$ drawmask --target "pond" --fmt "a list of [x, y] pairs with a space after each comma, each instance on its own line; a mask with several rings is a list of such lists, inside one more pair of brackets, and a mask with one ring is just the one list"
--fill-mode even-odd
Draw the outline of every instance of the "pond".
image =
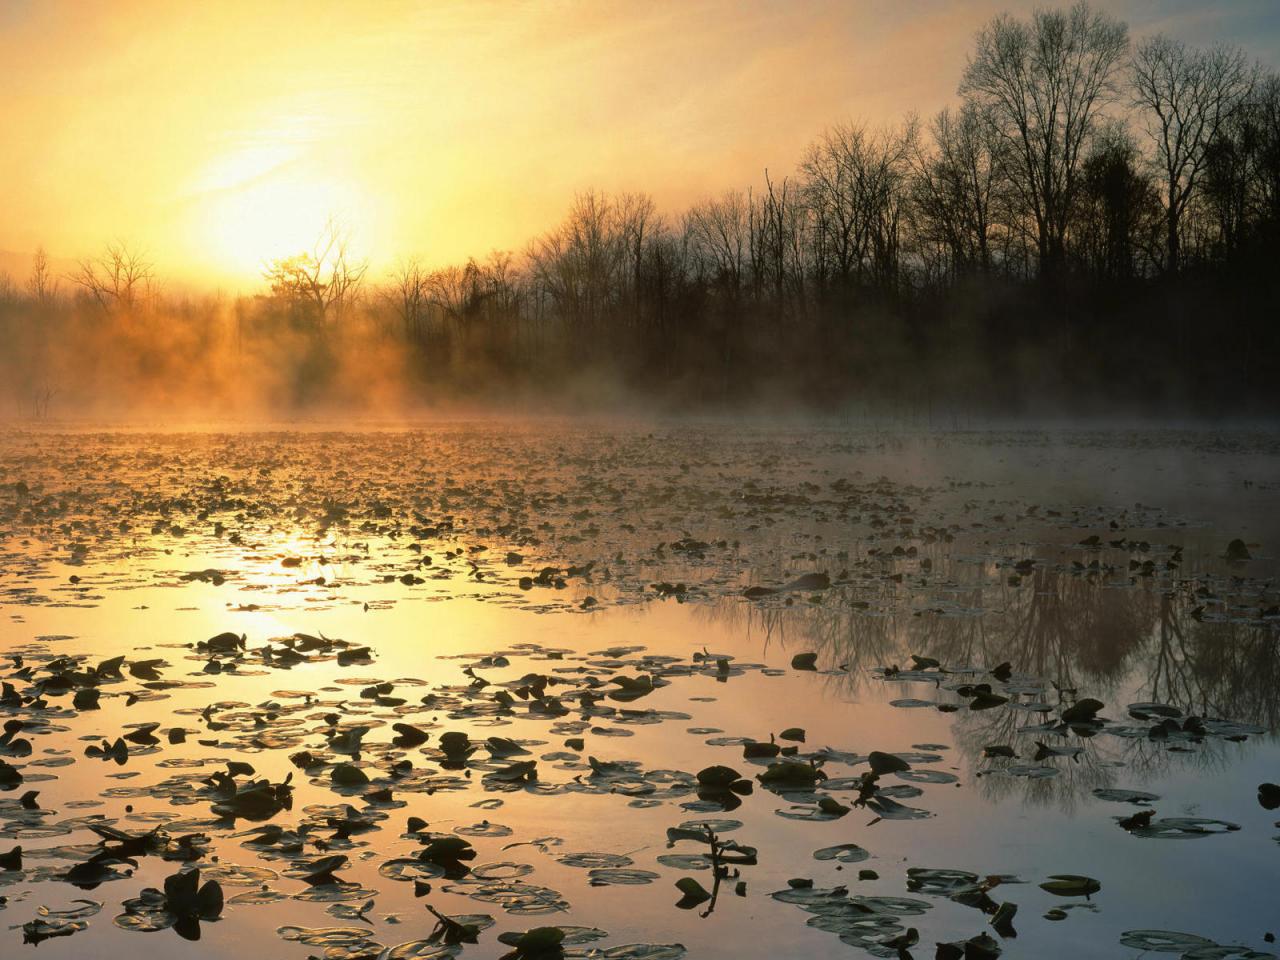
[[312, 958], [539, 957], [1141, 957], [1241, 958], [1280, 955], [1274, 888], [1280, 848], [1280, 770], [1280, 604], [1275, 547], [1280, 533], [1280, 440], [1272, 432], [1073, 428], [927, 432], [789, 423], [581, 423], [546, 421], [160, 431], [74, 427], [0, 432], [0, 941], [5, 956], [121, 958], [158, 947], [164, 956]]

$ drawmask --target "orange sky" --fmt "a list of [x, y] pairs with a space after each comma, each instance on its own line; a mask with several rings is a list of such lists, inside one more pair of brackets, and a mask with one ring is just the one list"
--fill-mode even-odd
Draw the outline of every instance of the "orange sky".
[[[377, 274], [400, 255], [418, 254], [432, 264], [522, 244], [559, 219], [576, 189], [647, 190], [669, 211], [719, 189], [756, 180], [764, 167], [790, 172], [806, 142], [831, 123], [850, 118], [887, 122], [914, 108], [927, 115], [951, 100], [975, 29], [1001, 8], [1025, 13], [1036, 4], [1022, 0], [869, 0], [842, 2], [479, 2], [326, 4], [318, 2], [212, 3], [0, 1], [0, 251], [24, 253], [43, 243], [55, 257], [84, 256], [114, 237], [140, 245], [166, 277], [250, 288], [264, 259], [304, 249], [329, 215], [343, 217]], [[1231, 40], [1274, 63], [1279, 18], [1274, 0], [1240, 0], [1207, 10], [1191, 0], [1129, 0], [1105, 5], [1129, 21], [1136, 36], [1160, 28], [1191, 41]]]

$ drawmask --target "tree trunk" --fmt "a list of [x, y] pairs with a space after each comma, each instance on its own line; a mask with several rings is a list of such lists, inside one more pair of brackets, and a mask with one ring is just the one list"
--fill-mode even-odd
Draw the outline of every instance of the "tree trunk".
[[1171, 274], [1176, 274], [1180, 268], [1180, 245], [1178, 217], [1172, 205], [1167, 211], [1166, 219], [1167, 223], [1167, 258], [1166, 271]]

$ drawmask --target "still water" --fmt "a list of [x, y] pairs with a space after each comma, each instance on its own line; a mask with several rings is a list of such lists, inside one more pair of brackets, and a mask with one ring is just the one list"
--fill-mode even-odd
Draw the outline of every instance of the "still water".
[[[162, 956], [375, 957], [1006, 957], [1273, 956], [1280, 814], [1260, 803], [1258, 785], [1280, 781], [1280, 603], [1274, 547], [1280, 534], [1280, 443], [1270, 434], [1152, 430], [919, 433], [730, 425], [492, 425], [176, 432], [10, 429], [0, 440], [0, 915], [3, 956], [102, 957], [159, 949]], [[198, 870], [202, 894], [165, 879]]]

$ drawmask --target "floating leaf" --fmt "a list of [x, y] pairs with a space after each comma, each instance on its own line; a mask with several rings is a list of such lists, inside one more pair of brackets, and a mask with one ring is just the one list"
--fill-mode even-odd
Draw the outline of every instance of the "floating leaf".
[[1050, 880], [1040, 884], [1041, 889], [1058, 896], [1088, 896], [1101, 890], [1101, 884], [1096, 880], [1087, 876], [1065, 875], [1051, 875]]
[[815, 851], [813, 855], [814, 859], [822, 861], [835, 860], [841, 863], [854, 863], [864, 861], [870, 857], [869, 852], [855, 843], [847, 843], [823, 848]]
[[677, 906], [686, 909], [694, 907], [711, 899], [711, 895], [695, 878], [686, 876], [679, 879], [675, 885], [683, 896]]

